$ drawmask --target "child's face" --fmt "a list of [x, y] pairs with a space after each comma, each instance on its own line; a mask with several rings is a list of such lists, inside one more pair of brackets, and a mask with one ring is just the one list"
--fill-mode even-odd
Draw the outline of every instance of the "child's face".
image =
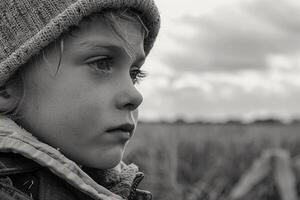
[[24, 117], [18, 121], [22, 126], [45, 143], [57, 148], [72, 160], [86, 166], [105, 169], [116, 166], [121, 160], [126, 143], [130, 137], [126, 131], [116, 128], [121, 125], [130, 124], [136, 126], [138, 114], [137, 109], [142, 101], [142, 97], [133, 84], [135, 77], [145, 58], [141, 29], [139, 25], [120, 19], [120, 23], [124, 28], [127, 39], [134, 50], [130, 57], [127, 52], [124, 41], [119, 38], [109, 25], [99, 18], [91, 20], [82, 22], [80, 29], [73, 32], [73, 34], [64, 38], [64, 50], [58, 73], [55, 74], [59, 60], [59, 51], [57, 46], [47, 50], [47, 59], [39, 59], [36, 64], [26, 68], [24, 80], [25, 84], [25, 96], [19, 114]]

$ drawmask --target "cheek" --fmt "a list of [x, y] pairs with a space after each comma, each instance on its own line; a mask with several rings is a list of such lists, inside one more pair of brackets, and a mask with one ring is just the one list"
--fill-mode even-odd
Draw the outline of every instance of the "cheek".
[[[59, 73], [54, 76], [49, 76], [48, 72], [42, 72], [36, 73], [36, 79], [32, 79], [32, 74], [27, 86], [28, 91], [25, 98], [22, 110], [22, 114], [25, 116], [24, 121], [25, 128], [40, 137], [53, 143], [60, 142], [62, 134], [67, 141], [63, 141], [69, 143], [75, 142], [77, 144], [86, 142], [92, 139], [93, 135], [103, 128], [111, 117], [113, 107], [111, 90], [110, 85], [105, 84], [101, 84], [93, 79], [83, 68], [73, 68], [69, 66], [61, 66]], [[75, 140], [80, 136], [84, 140]]]
[[64, 107], [62, 112], [61, 119], [62, 126], [64, 126], [67, 128], [75, 129], [73, 131], [76, 133], [81, 134], [82, 130], [88, 133], [92, 133], [96, 126], [101, 126], [100, 122], [103, 120], [105, 111], [105, 104], [99, 104], [99, 102], [96, 102], [92, 99], [88, 99], [84, 98], [82, 99], [77, 99], [73, 101], [71, 105]]
[[102, 121], [104, 121], [110, 101], [106, 96], [100, 95], [99, 91], [93, 91], [74, 83], [66, 83], [58, 86], [53, 84], [53, 87], [41, 87], [37, 89], [30, 89], [24, 103], [26, 108], [23, 113], [26, 115], [26, 120], [30, 128], [35, 127], [37, 134], [44, 136], [51, 133], [52, 137], [60, 137], [61, 133], [67, 137], [80, 136], [83, 134], [94, 133], [96, 129], [99, 129]]
[[51, 100], [46, 103], [45, 107], [49, 107], [44, 111], [51, 110], [53, 113], [48, 118], [54, 117], [53, 120], [65, 129], [69, 129], [73, 132], [81, 135], [82, 131], [91, 132], [96, 125], [100, 125], [101, 120], [102, 121], [109, 105], [105, 98], [96, 94], [95, 93], [78, 89], [74, 89], [69, 89], [68, 93], [62, 91], [52, 96]]
[[138, 120], [139, 113], [138, 109], [137, 109], [132, 112], [132, 113], [134, 121], [137, 122]]

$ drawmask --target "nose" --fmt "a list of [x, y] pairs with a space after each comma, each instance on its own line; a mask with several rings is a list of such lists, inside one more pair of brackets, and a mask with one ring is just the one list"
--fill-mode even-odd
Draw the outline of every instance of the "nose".
[[127, 110], [132, 111], [138, 108], [140, 104], [141, 104], [143, 100], [143, 96], [141, 94], [136, 88], [133, 84], [132, 81], [128, 86], [128, 83], [126, 87], [126, 85], [121, 86], [123, 89], [120, 90], [119, 94], [116, 99], [116, 105], [118, 109], [123, 110]]

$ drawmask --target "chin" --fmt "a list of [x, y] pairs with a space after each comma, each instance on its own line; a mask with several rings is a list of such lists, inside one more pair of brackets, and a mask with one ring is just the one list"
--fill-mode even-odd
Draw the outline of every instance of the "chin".
[[92, 168], [103, 169], [108, 169], [116, 167], [121, 161], [123, 157], [123, 151], [118, 151], [114, 150], [116, 151], [103, 152], [100, 154], [95, 155], [91, 154], [89, 155], [91, 156], [84, 156], [84, 159], [79, 162], [81, 165]]
[[103, 169], [110, 169], [115, 167], [120, 163], [122, 158], [116, 158], [114, 159], [110, 159], [104, 160], [101, 162], [90, 162], [85, 164], [84, 166], [92, 168]]

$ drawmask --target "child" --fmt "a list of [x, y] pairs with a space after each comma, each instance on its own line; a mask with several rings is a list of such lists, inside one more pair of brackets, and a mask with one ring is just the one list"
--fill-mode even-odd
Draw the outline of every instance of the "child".
[[158, 11], [153, 0], [0, 0], [0, 7], [0, 140], [0, 200], [75, 200], [98, 199], [104, 200], [127, 199], [151, 199], [151, 194], [135, 188], [144, 176], [134, 164], [128, 165], [121, 162], [125, 146], [134, 133], [138, 115], [137, 110], [143, 98], [134, 85], [145, 76], [141, 68], [157, 36], [160, 22]]

